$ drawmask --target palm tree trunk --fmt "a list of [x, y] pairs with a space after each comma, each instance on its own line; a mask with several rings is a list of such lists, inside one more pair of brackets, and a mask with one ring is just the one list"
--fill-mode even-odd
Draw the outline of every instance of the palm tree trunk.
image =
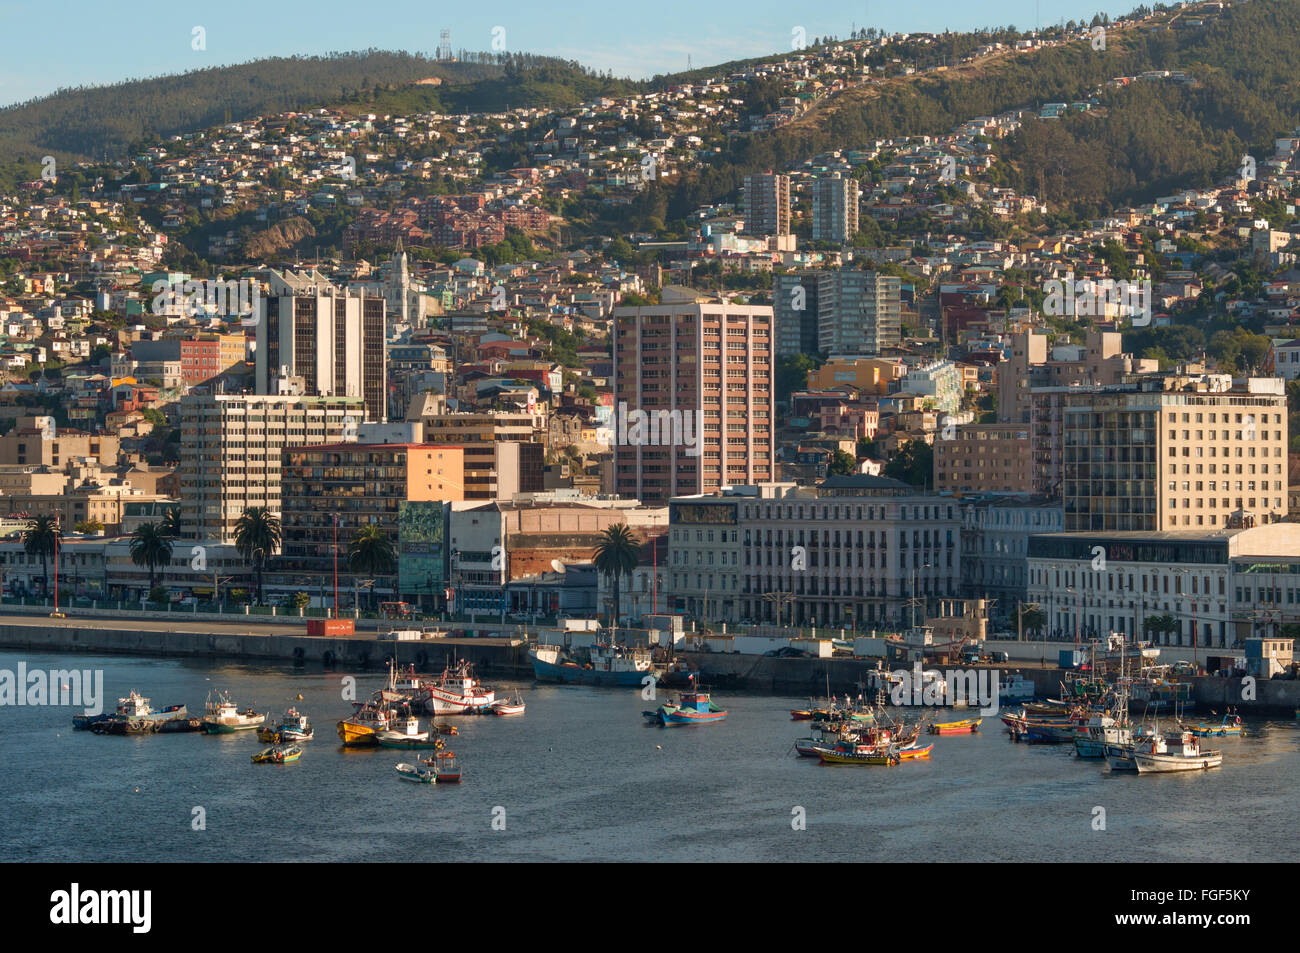
[[43, 584], [43, 595], [48, 597], [49, 591], [47, 556], [43, 551], [41, 555], [42, 562]]
[[621, 573], [616, 572], [613, 577], [614, 589], [614, 617], [613, 622], [616, 627], [620, 618], [620, 583]]

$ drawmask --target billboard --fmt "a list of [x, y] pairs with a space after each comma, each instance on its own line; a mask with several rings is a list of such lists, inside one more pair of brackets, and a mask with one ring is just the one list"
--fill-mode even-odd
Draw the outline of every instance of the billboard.
[[435, 594], [442, 591], [446, 581], [445, 560], [446, 555], [445, 536], [447, 503], [440, 501], [400, 501], [398, 508], [398, 572], [399, 590], [403, 595], [414, 596]]

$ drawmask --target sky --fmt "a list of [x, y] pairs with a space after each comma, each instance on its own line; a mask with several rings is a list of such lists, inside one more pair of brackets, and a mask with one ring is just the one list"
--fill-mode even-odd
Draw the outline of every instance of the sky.
[[370, 4], [332, 0], [222, 0], [218, 3], [177, 0], [0, 0], [0, 107], [70, 87], [100, 85], [282, 55], [311, 55], [371, 48], [434, 54], [442, 28], [450, 30], [452, 49], [491, 50], [495, 33], [506, 49], [576, 60], [591, 68], [637, 79], [790, 49], [794, 29], [802, 27], [809, 41], [826, 34], [845, 38], [854, 27], [874, 27], [889, 32], [935, 32], [1012, 25], [1022, 29], [1069, 20], [1090, 19], [1096, 11], [1120, 16], [1139, 5], [1139, 0], [933, 0], [903, 4], [895, 0], [825, 0], [816, 4], [774, 0], [533, 0], [529, 2], [448, 3], [443, 0], [391, 0]]

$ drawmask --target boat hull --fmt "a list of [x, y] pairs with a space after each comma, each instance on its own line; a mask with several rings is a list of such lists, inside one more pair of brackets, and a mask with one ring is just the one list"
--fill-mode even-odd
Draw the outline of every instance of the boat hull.
[[374, 746], [378, 744], [374, 727], [352, 723], [346, 721], [342, 721], [337, 724], [337, 733], [344, 746], [357, 747]]
[[540, 681], [605, 686], [639, 687], [643, 685], [646, 678], [654, 674], [649, 671], [627, 671], [611, 672], [588, 669], [575, 665], [553, 664], [533, 657], [533, 665], [535, 678]]
[[857, 753], [843, 752], [827, 749], [819, 753], [822, 764], [849, 764], [891, 766], [900, 763], [902, 759], [900, 754], [896, 752]]
[[1207, 752], [1194, 756], [1190, 756], [1142, 753], [1138, 752], [1133, 756], [1138, 774], [1159, 773], [1166, 773], [1204, 770], [1221, 767], [1222, 763], [1222, 754], [1218, 752]]

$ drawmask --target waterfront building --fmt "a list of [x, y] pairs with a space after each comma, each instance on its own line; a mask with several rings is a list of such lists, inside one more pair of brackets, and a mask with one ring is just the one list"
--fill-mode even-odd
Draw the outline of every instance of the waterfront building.
[[[1136, 635], [1167, 646], [1232, 649], [1248, 635], [1280, 635], [1280, 626], [1300, 621], [1300, 524], [1275, 523], [1267, 525], [1206, 531], [1066, 533], [1031, 536], [1028, 557], [1028, 601], [1037, 603], [1047, 616], [1049, 632], [1058, 636], [1101, 637], [1116, 631], [1132, 641]], [[1167, 615], [1174, 621], [1172, 631], [1150, 631], [1149, 620]]]
[[707, 621], [778, 621], [795, 624], [859, 628], [906, 627], [913, 612], [922, 619], [939, 599], [957, 597], [961, 582], [960, 503], [881, 476], [832, 476], [813, 489], [787, 484], [730, 487], [720, 494], [679, 497], [671, 502], [670, 582], [677, 610]]
[[962, 518], [961, 546], [962, 588], [967, 597], [996, 601], [991, 613], [995, 617], [1012, 621], [1018, 604], [1028, 600], [1028, 562], [1029, 540], [1032, 535], [1059, 533], [1063, 527], [1063, 512], [1060, 501], [1041, 497], [988, 495], [964, 496], [960, 499]]
[[1237, 379], [1221, 375], [1148, 376], [1126, 385], [1083, 389], [1062, 395], [1063, 491], [1066, 531], [1202, 531], [1226, 527], [1239, 517], [1267, 523], [1287, 517], [1286, 396], [1279, 378]]

